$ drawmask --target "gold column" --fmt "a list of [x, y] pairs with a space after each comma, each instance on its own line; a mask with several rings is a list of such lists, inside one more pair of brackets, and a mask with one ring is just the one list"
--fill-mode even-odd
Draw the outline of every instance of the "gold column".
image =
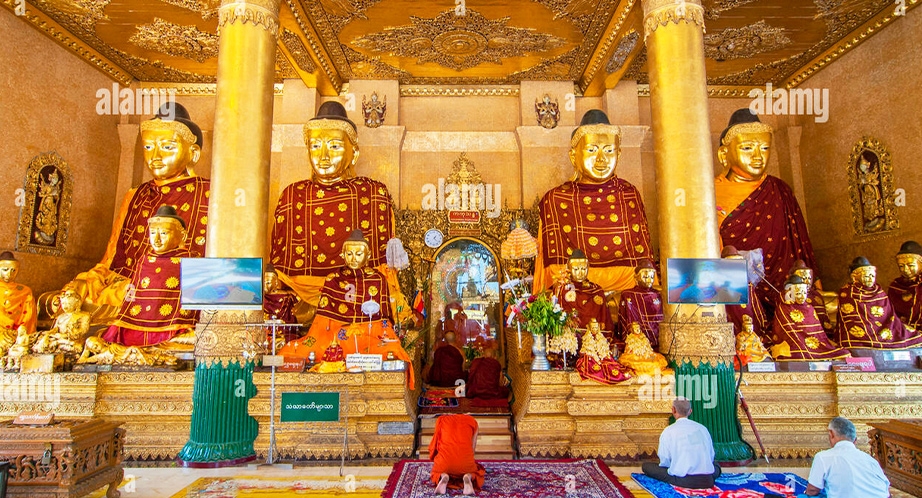
[[[659, 217], [660, 256], [663, 263], [669, 258], [715, 258], [719, 256], [719, 242], [708, 114], [708, 101], [703, 41], [704, 13], [700, 0], [643, 0], [645, 41], [647, 49], [659, 210], [664, 214]], [[676, 366], [676, 393], [691, 400], [693, 409], [691, 418], [707, 426], [713, 437], [717, 461], [744, 461], [753, 457], [752, 449], [742, 442], [736, 423], [733, 360], [735, 349], [732, 325], [727, 323], [724, 306], [665, 305], [665, 321], [660, 328], [660, 348]], [[668, 288], [668, 276], [664, 273], [664, 281]]]

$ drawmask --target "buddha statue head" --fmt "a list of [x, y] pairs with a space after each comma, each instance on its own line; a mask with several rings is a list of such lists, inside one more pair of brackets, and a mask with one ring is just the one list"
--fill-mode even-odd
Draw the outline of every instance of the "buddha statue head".
[[359, 270], [365, 266], [369, 257], [369, 245], [360, 229], [357, 229], [352, 232], [347, 240], [343, 244], [341, 255], [347, 267], [353, 270]]
[[7, 283], [12, 283], [14, 281], [19, 269], [19, 263], [11, 251], [5, 251], [0, 254], [0, 281]]
[[593, 317], [588, 324], [586, 328], [587, 332], [590, 332], [595, 335], [601, 333], [601, 324]]
[[868, 259], [862, 256], [859, 256], [854, 259], [849, 268], [851, 277], [853, 283], [859, 284], [867, 288], [870, 288], [874, 286], [876, 282], [876, 268], [870, 263]]
[[616, 166], [620, 155], [621, 131], [619, 127], [610, 124], [608, 117], [602, 110], [592, 109], [585, 113], [580, 124], [571, 135], [569, 158], [575, 170], [574, 182], [596, 184], [607, 182], [616, 175]]
[[640, 322], [632, 322], [629, 326], [629, 334], [637, 336], [635, 335], [639, 334], [645, 338], [646, 337], [643, 333]]
[[754, 333], [754, 325], [753, 318], [749, 315], [742, 315], [742, 333], [749, 334]]
[[267, 294], [271, 294], [275, 292], [279, 289], [279, 281], [278, 276], [275, 269], [273, 265], [267, 264], [264, 270], [264, 292]]
[[168, 102], [161, 106], [154, 118], [141, 123], [141, 139], [145, 163], [151, 172], [156, 183], [160, 184], [194, 175], [194, 166], [200, 158], [203, 141], [203, 135], [200, 128], [190, 119], [188, 111], [180, 104], [173, 102]]
[[304, 127], [304, 137], [308, 150], [313, 173], [312, 180], [325, 185], [329, 185], [355, 176], [353, 168], [359, 156], [359, 151], [357, 143], [357, 129], [354, 123], [347, 117], [345, 108], [339, 102], [331, 101], [321, 105], [315, 118], [311, 119]]
[[809, 287], [803, 279], [796, 275], [792, 275], [785, 281], [784, 288], [784, 301], [788, 304], [805, 304], [807, 300]]
[[578, 249], [574, 249], [571, 254], [567, 264], [567, 268], [570, 279], [573, 282], [582, 283], [587, 279], [589, 266], [588, 259], [582, 250]]
[[67, 286], [61, 292], [58, 297], [62, 313], [73, 313], [79, 311], [81, 308], [83, 300], [82, 298], [73, 286]]
[[186, 225], [184, 220], [178, 215], [174, 207], [165, 205], [158, 208], [157, 212], [148, 221], [149, 236], [152, 251], [156, 254], [163, 254], [169, 251], [179, 248], [184, 242], [186, 235]]
[[747, 108], [735, 111], [731, 117], [728, 126], [721, 134], [717, 155], [719, 161], [726, 171], [726, 179], [737, 182], [749, 182], [761, 180], [766, 173], [769, 157], [773, 130], [771, 126], [760, 122], [759, 118]]
[[639, 261], [637, 266], [634, 269], [634, 277], [637, 285], [646, 289], [652, 288], [656, 277], [656, 269], [652, 261], [648, 258], [644, 258]]
[[902, 276], [907, 279], [913, 281], [917, 281], [922, 270], [922, 245], [914, 241], [907, 241], [901, 245], [900, 251], [897, 254], [896, 259], [899, 270]]
[[789, 275], [796, 275], [802, 278], [805, 283], [809, 286], [812, 286], [813, 282], [813, 270], [805, 265], [807, 264], [803, 260], [798, 259], [794, 263], [792, 267], [789, 271]]

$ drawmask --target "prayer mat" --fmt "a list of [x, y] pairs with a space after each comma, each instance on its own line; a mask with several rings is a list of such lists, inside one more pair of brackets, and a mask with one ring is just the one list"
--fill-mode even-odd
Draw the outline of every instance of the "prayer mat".
[[420, 395], [418, 402], [418, 406], [422, 408], [454, 408], [459, 406], [459, 401], [455, 398], [433, 397], [424, 395]]
[[431, 397], [456, 398], [455, 388], [450, 388], [434, 387], [426, 386], [423, 393], [425, 395]]
[[715, 486], [709, 489], [691, 489], [674, 486], [651, 478], [641, 473], [632, 473], [632, 478], [642, 487], [657, 498], [711, 497], [726, 498], [757, 498], [778, 497], [793, 498], [806, 491], [807, 481], [801, 477], [791, 473], [726, 473], [716, 480]]
[[173, 496], [172, 498], [223, 498], [240, 497], [263, 498], [278, 498], [291, 496], [322, 497], [378, 498], [385, 481], [381, 478], [357, 477], [348, 475], [344, 477], [332, 476], [293, 478], [267, 478], [251, 476], [199, 478], [189, 486]]
[[[483, 488], [475, 495], [479, 498], [509, 497], [514, 498], [558, 498], [562, 497], [585, 498], [628, 498], [634, 496], [619, 481], [602, 460], [588, 460], [567, 459], [563, 460], [483, 460], [478, 462], [485, 467], [486, 473]], [[443, 496], [435, 494], [435, 486], [431, 480], [432, 461], [402, 460], [395, 465], [382, 494], [382, 498], [419, 498]], [[462, 490], [449, 490], [447, 496], [463, 496]]]

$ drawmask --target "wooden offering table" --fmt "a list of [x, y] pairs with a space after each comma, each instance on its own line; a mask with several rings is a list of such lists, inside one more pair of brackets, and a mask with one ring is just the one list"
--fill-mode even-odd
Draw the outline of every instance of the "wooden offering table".
[[893, 420], [883, 423], [874, 423], [868, 424], [873, 428], [868, 431], [871, 453], [879, 462], [886, 475], [890, 480], [892, 486], [915, 496], [922, 496], [922, 419], [908, 419], [906, 420]]
[[118, 424], [97, 419], [79, 420], [60, 420], [46, 426], [31, 426], [15, 425], [9, 420], [0, 423], [0, 459], [11, 463], [7, 493], [11, 497], [82, 497], [108, 483], [107, 498], [119, 497], [118, 489], [124, 473], [121, 465], [125, 432]]

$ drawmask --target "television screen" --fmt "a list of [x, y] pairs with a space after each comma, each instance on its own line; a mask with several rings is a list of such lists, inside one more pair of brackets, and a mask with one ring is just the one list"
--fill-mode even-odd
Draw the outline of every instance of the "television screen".
[[743, 259], [709, 259], [669, 258], [667, 262], [668, 304], [748, 304], [748, 286], [747, 261]]
[[182, 258], [181, 263], [181, 308], [192, 310], [233, 309], [261, 309], [263, 297], [263, 275], [261, 258]]

